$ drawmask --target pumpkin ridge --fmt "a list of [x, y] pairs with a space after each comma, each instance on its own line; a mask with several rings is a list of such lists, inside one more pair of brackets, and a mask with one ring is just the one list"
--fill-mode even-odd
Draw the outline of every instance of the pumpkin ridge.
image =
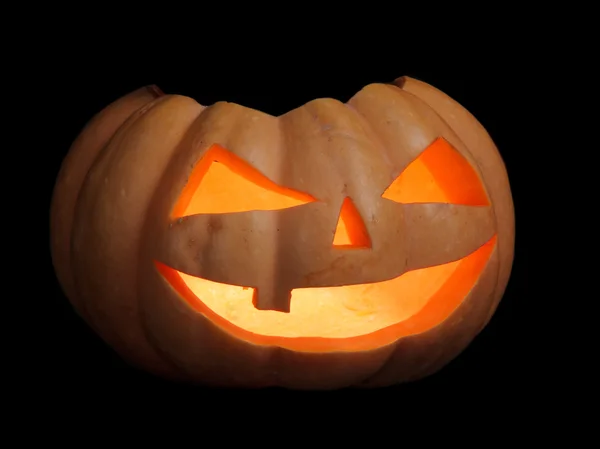
[[[148, 214], [154, 203], [159, 189], [164, 184], [164, 179], [169, 171], [171, 165], [173, 164], [180, 149], [189, 137], [190, 130], [195, 124], [209, 108], [202, 107], [195, 118], [191, 120], [186, 130], [183, 132], [179, 141], [174, 147], [171, 157], [167, 161], [148, 199], [143, 215], [142, 226], [140, 233], [143, 237], [138, 240], [137, 257], [137, 263], [135, 273], [135, 285], [137, 286], [140, 275], [139, 273], [143, 255], [143, 238], [148, 232], [147, 228], [149, 224]], [[149, 345], [157, 354], [160, 358], [177, 372], [181, 376], [188, 377], [184, 370], [161, 348], [153, 334], [148, 328], [147, 321], [144, 316], [144, 309], [140, 303], [141, 293], [140, 295], [138, 286], [136, 297], [136, 304], [141, 318], [140, 323], [141, 330]]]
[[[77, 196], [75, 203], [75, 210], [74, 217], [77, 217], [77, 211], [80, 207], [81, 195], [95, 167], [101, 164], [105, 164], [102, 171], [98, 173], [94, 173], [95, 176], [102, 179], [106, 177], [106, 173], [112, 166], [112, 162], [117, 155], [120, 147], [114, 143], [119, 139], [123, 139], [127, 134], [128, 130], [141, 118], [148, 112], [166, 98], [164, 97], [158, 97], [134, 111], [114, 132], [97, 154], [90, 165], [85, 175]], [[83, 300], [81, 302], [82, 308], [87, 315], [91, 315], [88, 309], [87, 301]], [[74, 250], [73, 245], [74, 241], [71, 237], [71, 246], [70, 250], [73, 255]], [[75, 281], [75, 286], [78, 296], [82, 297], [77, 286], [77, 281]], [[94, 195], [96, 201], [98, 194]]]
[[113, 133], [128, 119], [131, 114], [155, 98], [156, 94], [142, 87], [114, 101], [88, 120], [80, 134], [71, 145], [67, 154], [59, 170], [55, 184], [50, 206], [50, 245], [52, 261], [56, 269], [57, 277], [68, 298], [73, 301], [75, 309], [89, 323], [89, 319], [83, 309], [76, 290], [72, 269], [71, 241], [78, 198], [88, 172], [97, 156]]
[[[502, 170], [494, 171], [503, 178], [495, 183], [504, 184], [503, 188], [506, 193], [507, 212], [513, 217], [511, 225], [503, 229], [498, 212], [501, 199], [496, 197], [483, 178], [481, 184], [485, 186], [495, 220], [496, 228], [499, 233], [502, 228], [502, 234], [506, 231], [507, 235], [502, 235], [502, 240], [507, 243], [497, 245], [498, 256], [501, 260], [505, 257], [511, 259], [514, 255], [514, 240], [515, 236], [514, 213], [509, 182], [505, 164], [501, 157], [491, 136], [481, 122], [465, 107], [447, 94], [434, 87], [419, 80], [406, 77], [401, 77], [394, 81], [403, 90], [419, 99], [430, 107], [447, 125], [458, 139], [462, 141], [465, 149], [469, 150], [471, 157], [470, 162], [475, 163], [479, 171], [479, 176], [483, 177], [488, 170], [476, 157], [463, 136], [467, 136], [469, 131], [483, 141], [480, 146], [487, 146], [496, 150], [487, 154], [494, 160], [489, 165], [498, 165]], [[503, 274], [503, 264], [498, 264], [498, 270], [495, 290], [496, 294], [495, 302], [491, 305], [488, 317], [482, 325], [481, 330], [485, 327], [494, 313], [504, 292], [512, 270], [512, 263], [506, 267]], [[453, 126], [449, 118], [456, 118], [457, 124]], [[496, 193], [503, 191], [497, 187]], [[452, 117], [449, 108], [455, 113]], [[474, 136], [470, 138], [477, 140]], [[504, 255], [505, 251], [509, 254]], [[456, 128], [460, 127], [460, 131]]]

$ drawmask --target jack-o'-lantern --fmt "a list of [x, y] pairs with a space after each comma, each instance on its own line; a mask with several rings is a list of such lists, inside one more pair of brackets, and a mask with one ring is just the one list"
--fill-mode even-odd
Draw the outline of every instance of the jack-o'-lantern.
[[53, 261], [62, 287], [78, 312], [103, 339], [134, 365], [169, 378], [212, 385], [247, 387], [279, 386], [306, 389], [383, 386], [419, 378], [435, 372], [460, 353], [488, 322], [505, 290], [512, 264], [514, 239], [513, 203], [504, 164], [488, 133], [464, 108], [431, 85], [405, 77], [392, 84], [370, 84], [344, 104], [332, 99], [317, 99], [278, 117], [224, 101], [205, 108], [188, 97], [164, 94], [155, 88], [141, 89], [109, 105], [86, 126], [65, 159], [56, 184], [51, 211], [51, 237]]

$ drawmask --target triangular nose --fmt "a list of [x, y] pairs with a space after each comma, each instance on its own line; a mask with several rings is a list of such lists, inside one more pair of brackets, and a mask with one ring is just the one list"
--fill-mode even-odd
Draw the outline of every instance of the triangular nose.
[[340, 212], [333, 241], [333, 246], [337, 248], [371, 248], [371, 241], [367, 230], [358, 210], [350, 198], [346, 197], [343, 202]]

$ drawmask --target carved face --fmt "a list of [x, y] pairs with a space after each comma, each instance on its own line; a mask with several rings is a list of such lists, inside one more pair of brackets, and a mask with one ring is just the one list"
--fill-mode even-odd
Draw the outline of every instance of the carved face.
[[[360, 101], [369, 102], [364, 93], [350, 101], [354, 108], [329, 100], [317, 100], [278, 119], [240, 106], [216, 105], [214, 114], [225, 116], [248, 134], [223, 146], [213, 141], [228, 143], [227, 136], [195, 136], [202, 143], [179, 162], [185, 171], [186, 186], [179, 190], [171, 207], [169, 221], [162, 221], [153, 234], [162, 235], [154, 258], [161, 274], [192, 308], [219, 321], [231, 331], [244, 331], [247, 338], [301, 348], [327, 347], [327, 339], [352, 339], [342, 344], [364, 347], [379, 343], [381, 331], [394, 338], [409, 331], [424, 330], [444, 320], [458, 305], [474, 285], [492, 250], [495, 234], [492, 210], [485, 190], [472, 164], [442, 136], [432, 130], [411, 129], [418, 120], [403, 118], [406, 128], [372, 119]], [[264, 141], [259, 136], [274, 136]]]

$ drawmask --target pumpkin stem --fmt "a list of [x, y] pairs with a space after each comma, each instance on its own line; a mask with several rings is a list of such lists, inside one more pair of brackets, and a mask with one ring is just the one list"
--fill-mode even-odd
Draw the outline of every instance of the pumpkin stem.
[[157, 98], [165, 95], [165, 93], [156, 85], [149, 85], [145, 87], [147, 88], [146, 89]]
[[394, 80], [393, 84], [402, 89], [404, 86], [406, 82], [406, 76], [402, 76]]

